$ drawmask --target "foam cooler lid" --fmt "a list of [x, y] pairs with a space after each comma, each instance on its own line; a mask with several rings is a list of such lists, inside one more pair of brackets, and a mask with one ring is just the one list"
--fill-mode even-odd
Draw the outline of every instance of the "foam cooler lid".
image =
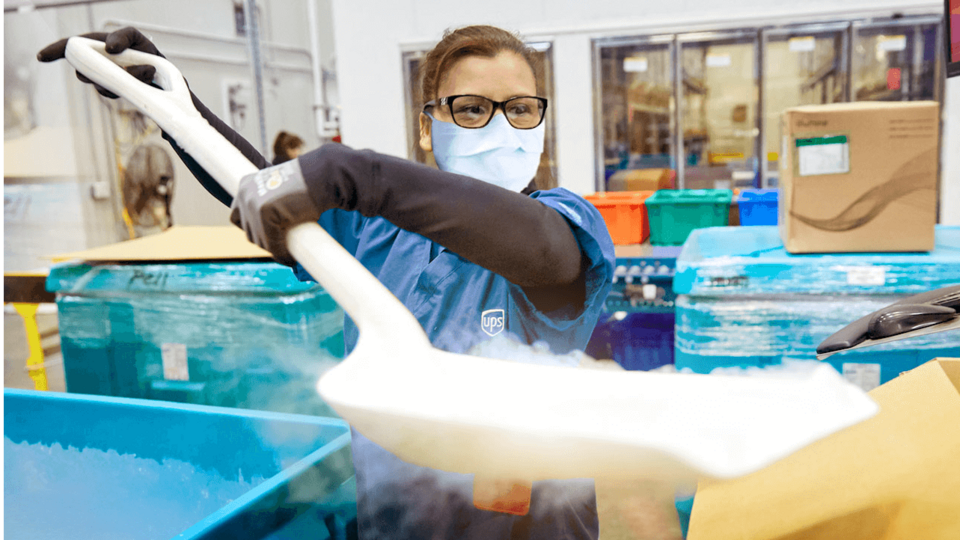
[[717, 227], [694, 230], [686, 241], [677, 260], [674, 293], [705, 296], [732, 296], [750, 294], [816, 293], [899, 294], [918, 293], [960, 283], [960, 226], [936, 226], [936, 249], [927, 253], [842, 253], [793, 255], [786, 251], [776, 226], [755, 226], [751, 227]]

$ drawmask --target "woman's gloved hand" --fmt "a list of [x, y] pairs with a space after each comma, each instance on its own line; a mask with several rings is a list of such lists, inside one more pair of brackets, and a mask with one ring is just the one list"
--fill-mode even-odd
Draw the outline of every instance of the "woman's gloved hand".
[[[133, 27], [126, 27], [111, 33], [99, 32], [84, 34], [79, 36], [105, 42], [106, 51], [111, 54], [118, 54], [128, 49], [132, 49], [161, 57], [164, 57], [152, 42], [137, 29]], [[41, 62], [51, 62], [65, 58], [65, 52], [68, 38], [64, 38], [42, 49], [37, 55], [37, 59]], [[126, 71], [145, 84], [151, 84], [157, 69], [153, 66], [147, 65], [134, 65], [126, 67]], [[117, 95], [98, 85], [77, 71], [76, 77], [83, 82], [93, 84], [99, 93], [107, 98], [116, 99]]]
[[231, 207], [231, 221], [245, 231], [248, 239], [271, 253], [278, 262], [291, 267], [297, 263], [286, 247], [286, 233], [291, 227], [307, 222], [317, 222], [324, 209], [318, 208], [308, 191], [298, 160], [294, 159], [275, 166], [266, 168], [241, 179]]

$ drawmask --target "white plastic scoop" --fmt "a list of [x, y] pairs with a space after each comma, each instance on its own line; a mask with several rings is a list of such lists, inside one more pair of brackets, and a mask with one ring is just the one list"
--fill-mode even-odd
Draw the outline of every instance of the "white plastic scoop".
[[[363, 435], [410, 463], [448, 471], [529, 480], [575, 478], [647, 478], [687, 486], [703, 477], [725, 478], [751, 473], [821, 438], [872, 416], [878, 410], [875, 403], [826, 364], [803, 380], [772, 379], [591, 370], [525, 364], [449, 353], [434, 349], [416, 319], [373, 275], [314, 222], [293, 228], [286, 237], [291, 253], [329, 292], [359, 327], [359, 343], [347, 358], [318, 382], [319, 394]], [[257, 170], [228, 142], [195, 111], [185, 84], [176, 68], [162, 58], [133, 51], [108, 56], [101, 42], [71, 37], [66, 50], [67, 60], [87, 77], [130, 101], [168, 133], [232, 195], [242, 177]], [[163, 91], [140, 83], [117, 65], [151, 64], [157, 67], [156, 82]]]

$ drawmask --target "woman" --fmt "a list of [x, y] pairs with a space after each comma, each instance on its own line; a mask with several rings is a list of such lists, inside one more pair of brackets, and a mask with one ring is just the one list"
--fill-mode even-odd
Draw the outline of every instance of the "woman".
[[[585, 347], [610, 287], [614, 264], [613, 246], [601, 216], [586, 200], [564, 189], [538, 190], [533, 181], [543, 148], [545, 99], [537, 97], [535, 56], [514, 34], [489, 26], [473, 26], [446, 33], [422, 65], [424, 110], [420, 117], [420, 147], [433, 154], [440, 170], [367, 150], [359, 151], [332, 143], [274, 167], [194, 97], [194, 103], [206, 119], [263, 171], [243, 178], [234, 201], [173, 141], [169, 141], [205, 187], [222, 202], [232, 205], [231, 219], [283, 263], [292, 266], [302, 279], [310, 279], [285, 250], [285, 231], [297, 223], [317, 221], [386, 285], [417, 318], [437, 348], [458, 352], [503, 331], [530, 343], [545, 340], [556, 354]], [[478, 509], [473, 504], [473, 479], [467, 475], [444, 473], [407, 464], [354, 431], [352, 445], [357, 482], [359, 536], [363, 538], [598, 538], [598, 520], [592, 479], [534, 483], [527, 513], [521, 516]], [[108, 52], [117, 53], [129, 47], [159, 55], [155, 47], [134, 28], [88, 36], [106, 40]], [[38, 58], [47, 62], [62, 57], [62, 41], [43, 49]], [[347, 319], [344, 336], [348, 352], [357, 341], [357, 328]], [[127, 68], [144, 82], [152, 79], [150, 68]]]
[[274, 155], [273, 164], [276, 165], [298, 157], [302, 152], [304, 144], [303, 140], [297, 135], [284, 131], [280, 131], [275, 138], [273, 147]]

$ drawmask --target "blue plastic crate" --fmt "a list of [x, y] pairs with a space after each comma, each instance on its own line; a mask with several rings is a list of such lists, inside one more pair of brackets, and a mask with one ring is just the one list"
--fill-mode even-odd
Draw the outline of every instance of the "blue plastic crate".
[[674, 363], [674, 313], [628, 313], [621, 319], [605, 312], [597, 325], [585, 351], [590, 357], [612, 359], [625, 369], [646, 371], [665, 365]]
[[[356, 522], [355, 488], [348, 424], [337, 419], [119, 398], [6, 389], [4, 397], [4, 445], [17, 451], [5, 454], [5, 534], [12, 538], [133, 538], [147, 540], [172, 538], [197, 540], [282, 538], [295, 524], [309, 538], [344, 538]], [[172, 507], [198, 512], [214, 494], [213, 483], [199, 481], [213, 477], [252, 484], [263, 480], [228, 503], [193, 522], [182, 522], [190, 512], [171, 512]], [[73, 483], [57, 470], [73, 471], [80, 468], [99, 480], [91, 483]], [[48, 447], [42, 460], [16, 461], [33, 444]], [[177, 486], [177, 494], [148, 489], [171, 476], [165, 485]], [[109, 515], [118, 506], [110, 500], [124, 494], [122, 515]], [[124, 461], [137, 460], [144, 473], [129, 468]], [[314, 523], [312, 530], [305, 530], [305, 523]]]
[[737, 198], [741, 226], [778, 225], [778, 189], [742, 189]]
[[[69, 392], [164, 400], [325, 416], [336, 416], [313, 389], [321, 373], [344, 357], [343, 311], [319, 284], [299, 282], [290, 269], [276, 263], [251, 262], [175, 263], [137, 264], [61, 264], [50, 270], [46, 289], [56, 293], [66, 386]], [[164, 368], [186, 362], [186, 377], [172, 375]]]

